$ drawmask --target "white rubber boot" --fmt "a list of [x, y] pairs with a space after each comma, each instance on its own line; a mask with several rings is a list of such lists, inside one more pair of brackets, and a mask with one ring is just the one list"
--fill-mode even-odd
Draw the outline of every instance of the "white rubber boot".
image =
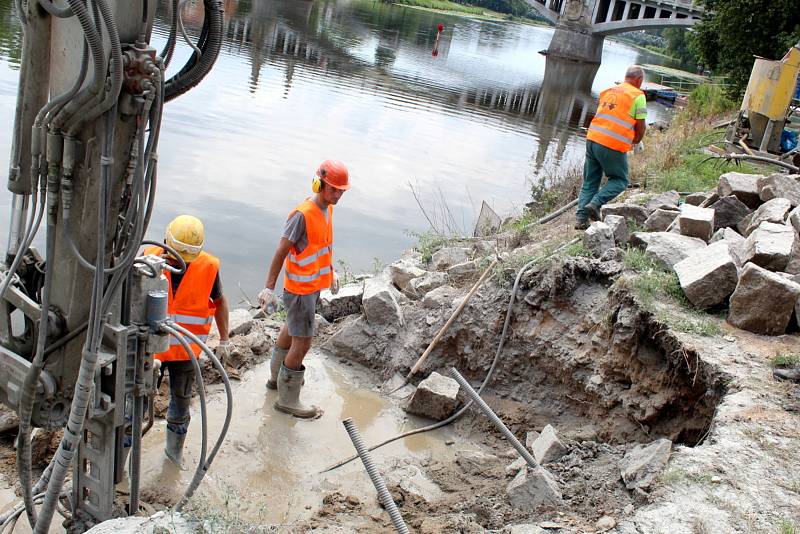
[[277, 379], [282, 365], [288, 352], [288, 349], [284, 349], [274, 346], [272, 350], [270, 365], [271, 375], [266, 384], [266, 388], [274, 390], [277, 389]]
[[299, 398], [300, 391], [302, 387], [305, 368], [299, 371], [292, 370], [281, 364], [277, 382], [278, 398], [274, 405], [277, 410], [294, 416], [299, 418], [308, 419], [316, 418], [322, 415], [322, 410], [315, 406], [308, 406], [300, 403]]

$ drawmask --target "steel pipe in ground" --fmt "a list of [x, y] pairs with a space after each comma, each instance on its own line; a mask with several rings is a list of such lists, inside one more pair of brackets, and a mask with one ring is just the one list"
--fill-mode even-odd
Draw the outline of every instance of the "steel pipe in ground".
[[352, 419], [348, 417], [343, 423], [357, 452], [375, 487], [378, 493], [379, 499], [388, 513], [396, 531], [401, 534], [408, 534], [409, 531], [383, 479], [373, 463], [371, 456], [367, 447], [359, 433]]
[[502, 421], [455, 368], [451, 366], [450, 373], [453, 377], [465, 391], [470, 398], [483, 412], [513, 446], [525, 460], [531, 468], [537, 468], [539, 466], [535, 459], [526, 448], [505, 425]]

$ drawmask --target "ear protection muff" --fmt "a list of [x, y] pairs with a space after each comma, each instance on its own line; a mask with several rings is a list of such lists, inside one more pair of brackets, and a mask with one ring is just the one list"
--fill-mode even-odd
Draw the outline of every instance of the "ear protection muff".
[[322, 188], [322, 179], [326, 173], [325, 169], [319, 169], [312, 181], [312, 192], [316, 193], [320, 192]]

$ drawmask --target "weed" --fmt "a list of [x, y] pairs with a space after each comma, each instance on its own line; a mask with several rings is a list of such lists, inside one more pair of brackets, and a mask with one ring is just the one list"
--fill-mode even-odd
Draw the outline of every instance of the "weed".
[[797, 527], [794, 522], [786, 519], [781, 519], [777, 526], [779, 534], [800, 534]]
[[794, 367], [800, 365], [800, 354], [792, 353], [787, 354], [780, 352], [776, 352], [775, 356], [770, 360], [770, 364], [772, 368], [785, 367]]
[[356, 281], [356, 278], [353, 272], [352, 268], [349, 263], [348, 263], [343, 260], [337, 260], [338, 267], [336, 271], [339, 276], [339, 282], [342, 286]]
[[449, 239], [431, 230], [423, 232], [409, 231], [405, 232], [411, 237], [415, 238], [417, 241], [413, 248], [421, 254], [423, 263], [428, 263], [431, 261], [433, 253], [449, 242]]
[[380, 274], [386, 266], [386, 263], [377, 257], [373, 257], [371, 268], [371, 272], [376, 275]]
[[721, 333], [721, 328], [717, 321], [706, 315], [698, 312], [687, 310], [682, 310], [679, 314], [662, 309], [656, 313], [656, 318], [660, 321], [668, 325], [671, 329], [682, 332], [708, 337], [717, 335]]
[[537, 172], [533, 179], [531, 186], [531, 200], [528, 204], [527, 216], [531, 222], [552, 212], [576, 198], [582, 184], [583, 176], [583, 166], [582, 161], [572, 161], [556, 167], [547, 167]]
[[623, 262], [626, 267], [637, 272], [642, 272], [648, 270], [656, 269], [657, 267], [654, 261], [646, 255], [644, 251], [638, 248], [632, 247], [625, 248], [623, 255]]
[[592, 257], [593, 255], [591, 251], [584, 245], [581, 240], [566, 247], [561, 254], [562, 256], [573, 257]]
[[658, 478], [659, 483], [668, 486], [673, 486], [681, 484], [693, 483], [698, 484], [712, 484], [712, 477], [708, 474], [691, 472], [685, 469], [674, 467], [676, 468], [670, 468], [662, 473]]
[[786, 483], [781, 482], [780, 484], [783, 488], [796, 494], [800, 495], [800, 479], [794, 479]]
[[690, 95], [687, 110], [690, 113], [697, 116], [709, 116], [718, 115], [733, 110], [738, 104], [725, 95], [722, 87], [703, 84], [695, 88]]

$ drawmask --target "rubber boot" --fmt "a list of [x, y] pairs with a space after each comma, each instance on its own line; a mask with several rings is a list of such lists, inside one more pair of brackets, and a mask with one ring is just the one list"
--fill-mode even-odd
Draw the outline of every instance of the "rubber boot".
[[288, 349], [284, 349], [274, 346], [272, 350], [270, 365], [271, 375], [266, 384], [266, 388], [274, 390], [277, 389], [277, 379], [282, 365], [288, 352]]
[[774, 369], [773, 374], [774, 378], [781, 380], [792, 381], [800, 384], [800, 369], [796, 368], [791, 368], [789, 369]]
[[278, 399], [274, 405], [276, 410], [304, 419], [312, 419], [322, 415], [322, 410], [315, 406], [307, 406], [299, 402], [299, 397], [303, 382], [305, 367], [298, 371], [287, 368], [285, 365], [281, 365], [277, 383], [278, 395]]
[[176, 466], [181, 467], [182, 457], [182, 452], [187, 433], [179, 434], [168, 429], [167, 428], [166, 435], [165, 454]]
[[590, 202], [584, 207], [584, 211], [585, 211], [588, 217], [589, 221], [600, 221], [601, 219], [600, 207], [594, 203]]

